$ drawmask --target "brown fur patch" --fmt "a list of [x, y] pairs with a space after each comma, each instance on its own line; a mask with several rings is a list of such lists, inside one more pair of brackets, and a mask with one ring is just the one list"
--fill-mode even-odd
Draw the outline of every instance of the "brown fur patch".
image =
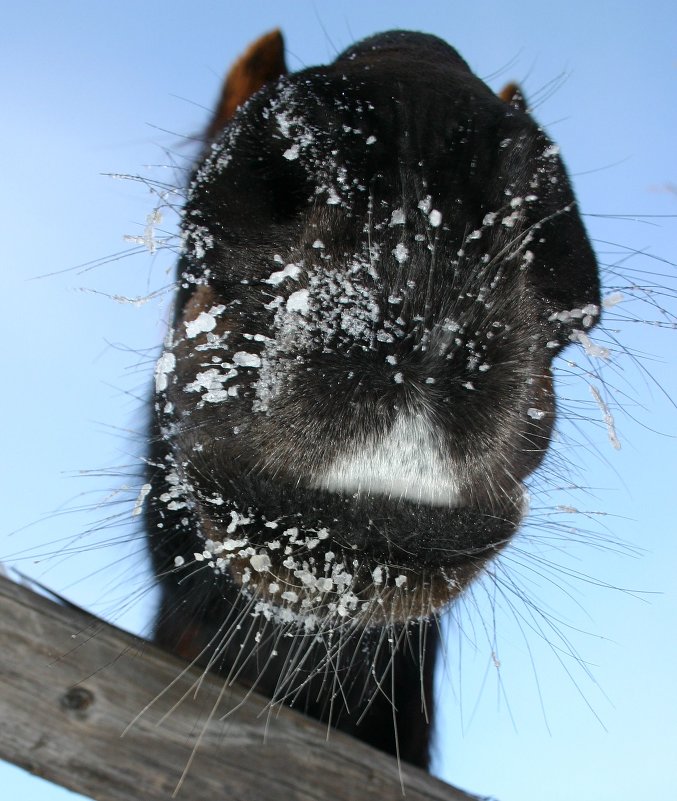
[[206, 141], [213, 140], [233, 116], [238, 108], [251, 96], [265, 85], [288, 73], [284, 56], [284, 41], [280, 30], [274, 30], [262, 36], [249, 46], [243, 55], [233, 64], [223, 85], [222, 92], [213, 117], [205, 132]]
[[527, 103], [523, 92], [520, 86], [514, 82], [510, 82], [498, 93], [498, 97], [508, 104], [521, 111], [525, 112], [528, 110]]

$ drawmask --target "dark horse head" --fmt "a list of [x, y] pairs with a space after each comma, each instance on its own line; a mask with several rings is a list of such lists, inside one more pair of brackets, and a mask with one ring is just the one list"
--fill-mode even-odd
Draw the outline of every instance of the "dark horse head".
[[[364, 39], [329, 64], [287, 75], [279, 33], [262, 38], [234, 66], [206, 137], [205, 148], [192, 176], [185, 210], [175, 318], [156, 372], [154, 440], [150, 471], [149, 535], [164, 598], [156, 635], [165, 646], [255, 685], [269, 696], [328, 720], [339, 683], [342, 703], [332, 722], [394, 753], [393, 703], [396, 707], [402, 756], [426, 764], [425, 695], [429, 690], [435, 636], [424, 622], [463, 591], [513, 537], [527, 509], [524, 482], [547, 452], [556, 413], [550, 362], [569, 341], [581, 338], [599, 319], [597, 266], [558, 149], [527, 112], [520, 91], [512, 85], [499, 97], [474, 75], [456, 51], [434, 36], [396, 31]], [[398, 669], [387, 704], [364, 686]]]

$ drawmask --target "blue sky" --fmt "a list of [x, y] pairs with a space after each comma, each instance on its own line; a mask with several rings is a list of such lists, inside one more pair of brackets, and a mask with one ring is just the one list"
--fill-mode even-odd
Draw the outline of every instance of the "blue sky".
[[[171, 284], [171, 260], [161, 255], [120, 259], [86, 272], [68, 268], [125, 250], [124, 234], [139, 234], [154, 202], [142, 184], [105, 177], [107, 173], [142, 174], [164, 182], [175, 180], [167, 150], [182, 155], [180, 135], [200, 131], [228, 63], [259, 33], [280, 25], [286, 35], [290, 68], [325, 62], [357, 38], [392, 27], [419, 29], [444, 37], [494, 89], [515, 78], [536, 106], [536, 116], [560, 145], [602, 262], [660, 274], [674, 288], [677, 197], [674, 139], [677, 128], [677, 13], [672, 2], [571, 2], [558, 6], [535, 2], [371, 2], [137, 3], [121, 0], [116, 4], [32, 2], [5, 8], [0, 36], [3, 204], [5, 284], [0, 321], [3, 333], [3, 453], [11, 455], [11, 469], [3, 470], [7, 529], [0, 534], [0, 557], [35, 550], [17, 566], [98, 612], [141, 632], [151, 603], [120, 613], [128, 588], [143, 585], [143, 566], [135, 545], [92, 549], [93, 538], [76, 536], [110, 513], [125, 481], [122, 475], [81, 475], [135, 463], [154, 349], [162, 338], [168, 295], [139, 307], [111, 300], [111, 295], [142, 296]], [[593, 677], [555, 647], [557, 630], [540, 635], [524, 604], [499, 602], [494, 639], [489, 593], [479, 588], [450, 623], [446, 676], [442, 680], [438, 772], [462, 787], [506, 801], [585, 799], [623, 801], [671, 796], [677, 783], [675, 649], [677, 543], [674, 534], [676, 398], [675, 333], [645, 324], [608, 325], [626, 346], [642, 356], [639, 368], [627, 357], [603, 368], [623, 402], [615, 414], [623, 450], [615, 452], [585, 386], [567, 386], [564, 393], [580, 397], [575, 412], [594, 421], [562, 424], [580, 491], [546, 495], [534, 484], [534, 520], [559, 503], [590, 513], [556, 518], [587, 535], [553, 542], [537, 524], [528, 527], [504, 568], [537, 598], [537, 606], [571, 641]], [[48, 801], [73, 795], [0, 764], [3, 797]], [[535, 570], [535, 555], [558, 565], [548, 576]], [[95, 541], [125, 540], [124, 529], [110, 528]], [[657, 316], [639, 305], [625, 304], [628, 316]], [[624, 542], [634, 550], [598, 546], [603, 537]], [[663, 300], [677, 314], [677, 300]]]

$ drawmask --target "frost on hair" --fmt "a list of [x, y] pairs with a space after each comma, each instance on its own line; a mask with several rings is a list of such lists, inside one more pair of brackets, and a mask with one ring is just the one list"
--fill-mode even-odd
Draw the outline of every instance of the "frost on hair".
[[[439, 642], [437, 616], [482, 576], [489, 577], [529, 511], [528, 484], [549, 452], [557, 411], [552, 369], [562, 364], [590, 387], [596, 412], [614, 447], [619, 447], [612, 404], [597, 369], [614, 356], [615, 345], [601, 325], [602, 315], [613, 317], [625, 297], [620, 289], [601, 299], [597, 263], [558, 149], [516, 99], [494, 96], [447, 43], [423, 34], [389, 31], [356, 44], [328, 65], [288, 74], [283, 59], [260, 81], [254, 76], [229, 78], [228, 109], [218, 107], [188, 187], [183, 219], [174, 319], [155, 371], [154, 417], [148, 470], [133, 513], [145, 512], [149, 546], [162, 595], [154, 636], [165, 648], [330, 724], [415, 765], [428, 767], [433, 703], [432, 675]], [[150, 217], [143, 241], [151, 244], [157, 217]]]

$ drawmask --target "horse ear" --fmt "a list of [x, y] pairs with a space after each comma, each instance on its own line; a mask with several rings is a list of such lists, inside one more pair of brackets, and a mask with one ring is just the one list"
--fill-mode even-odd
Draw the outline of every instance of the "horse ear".
[[498, 94], [499, 98], [514, 108], [525, 113], [528, 110], [527, 103], [523, 92], [521, 88], [517, 83], [511, 82], [504, 87]]
[[252, 95], [268, 83], [288, 73], [284, 57], [284, 41], [281, 32], [277, 29], [262, 36], [250, 45], [232, 66], [224, 83], [220, 98], [211, 121], [205, 132], [205, 140], [208, 142], [214, 139], [233, 116], [238, 108]]

